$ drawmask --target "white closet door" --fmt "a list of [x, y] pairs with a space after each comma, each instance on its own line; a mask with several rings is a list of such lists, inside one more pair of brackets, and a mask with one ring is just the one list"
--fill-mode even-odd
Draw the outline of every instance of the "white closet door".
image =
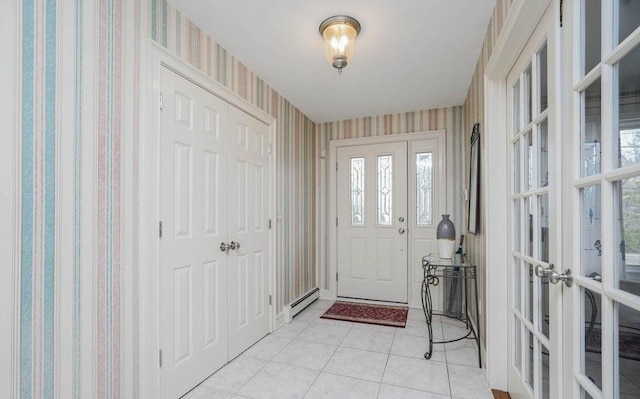
[[407, 142], [396, 142], [383, 144], [373, 144], [338, 148], [337, 200], [338, 205], [338, 296], [356, 298], [407, 303]]
[[228, 190], [228, 239], [232, 245], [229, 251], [229, 313], [228, 322], [229, 336], [229, 353], [231, 360], [269, 332], [269, 276], [268, 272], [269, 252], [268, 210], [269, 204], [269, 131], [266, 125], [238, 109], [230, 107], [229, 117], [228, 174], [229, 181]]
[[227, 231], [226, 172], [227, 164], [226, 149], [228, 105], [210, 93], [163, 67], [161, 78], [161, 88], [164, 103], [161, 115], [161, 144], [160, 219], [162, 223], [162, 236], [160, 240], [160, 339], [162, 358], [160, 381], [162, 398], [176, 398], [188, 391], [228, 361], [227, 300], [227, 255], [219, 249], [220, 242], [226, 239]]

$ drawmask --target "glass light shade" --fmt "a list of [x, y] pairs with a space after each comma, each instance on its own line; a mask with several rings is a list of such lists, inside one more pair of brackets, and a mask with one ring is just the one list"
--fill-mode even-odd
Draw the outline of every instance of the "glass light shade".
[[325, 43], [325, 54], [328, 62], [334, 67], [341, 71], [352, 58], [354, 50], [355, 40], [360, 31], [360, 25], [358, 21], [351, 17], [345, 16], [335, 16], [327, 19], [320, 25], [320, 31]]

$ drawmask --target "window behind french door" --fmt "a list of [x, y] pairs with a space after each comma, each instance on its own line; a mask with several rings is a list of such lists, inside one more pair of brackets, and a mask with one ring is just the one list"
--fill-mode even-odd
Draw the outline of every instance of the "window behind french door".
[[572, 337], [565, 334], [565, 344], [572, 348], [571, 365], [565, 365], [565, 397], [594, 398], [640, 398], [640, 14], [640, 0], [576, 0], [573, 4], [573, 111], [571, 148], [574, 160], [572, 167], [573, 184], [568, 184], [566, 190], [574, 205], [572, 212], [574, 286], [571, 290], [573, 321]]

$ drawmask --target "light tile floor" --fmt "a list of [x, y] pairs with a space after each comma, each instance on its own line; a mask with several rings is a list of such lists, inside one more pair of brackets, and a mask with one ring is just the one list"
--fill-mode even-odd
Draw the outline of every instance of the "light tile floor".
[[[422, 357], [427, 348], [427, 328], [421, 309], [410, 309], [407, 326], [403, 329], [324, 319], [319, 318], [332, 302], [318, 300], [294, 318], [292, 323], [286, 324], [254, 345], [186, 395], [184, 399], [296, 399], [300, 398], [329, 399], [440, 399], [448, 398], [471, 399], [493, 398], [482, 369], [477, 368], [477, 353], [474, 341], [469, 340], [443, 345], [434, 345], [433, 359], [427, 360]], [[441, 340], [444, 332], [448, 338], [464, 334], [464, 328], [460, 322], [434, 317], [434, 339]]]

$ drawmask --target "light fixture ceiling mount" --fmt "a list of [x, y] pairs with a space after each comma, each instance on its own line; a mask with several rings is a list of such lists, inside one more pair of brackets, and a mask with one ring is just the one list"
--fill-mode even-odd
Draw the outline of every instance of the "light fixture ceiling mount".
[[343, 68], [347, 66], [353, 55], [355, 40], [361, 30], [361, 25], [355, 18], [344, 15], [337, 15], [328, 18], [321, 23], [319, 27], [320, 33], [324, 40], [325, 46], [325, 54], [329, 63], [334, 67], [338, 69], [338, 73], [341, 74]]

